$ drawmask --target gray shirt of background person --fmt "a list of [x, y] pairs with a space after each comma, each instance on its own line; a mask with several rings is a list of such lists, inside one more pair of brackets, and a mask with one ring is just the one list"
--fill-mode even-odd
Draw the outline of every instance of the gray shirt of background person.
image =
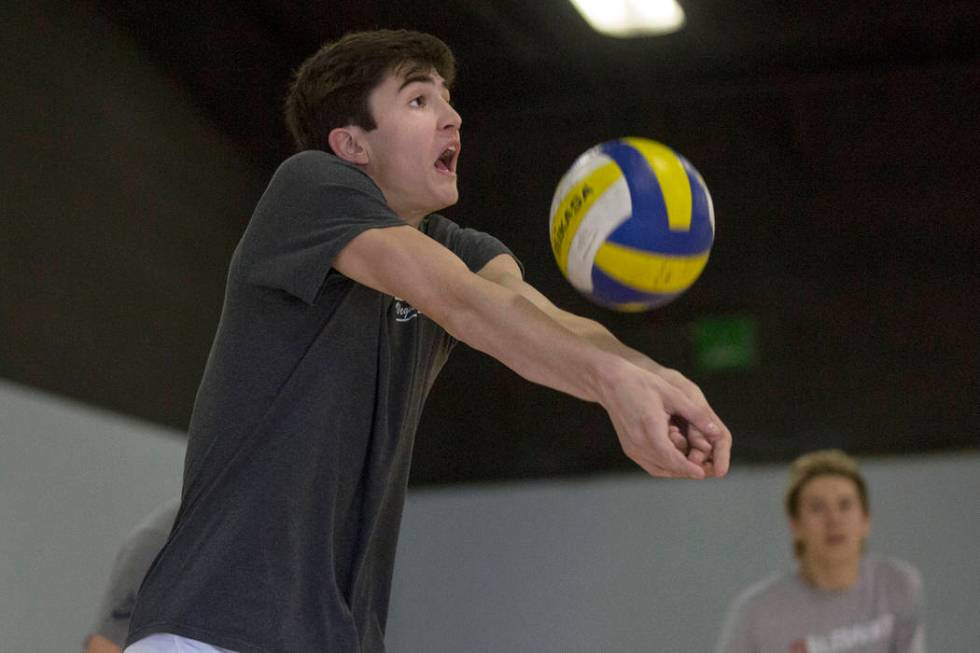
[[101, 600], [94, 626], [90, 635], [100, 635], [121, 647], [127, 635], [130, 619], [138, 590], [147, 570], [167, 539], [179, 508], [179, 498], [173, 498], [155, 509], [140, 522], [126, 537], [115, 559], [108, 584]]
[[797, 570], [763, 580], [750, 587], [737, 597], [730, 609], [716, 652], [724, 653], [925, 653], [922, 586], [920, 575], [914, 567], [902, 561], [890, 558], [867, 557], [862, 561], [858, 582], [851, 588], [841, 591], [825, 591], [812, 587], [802, 580]]

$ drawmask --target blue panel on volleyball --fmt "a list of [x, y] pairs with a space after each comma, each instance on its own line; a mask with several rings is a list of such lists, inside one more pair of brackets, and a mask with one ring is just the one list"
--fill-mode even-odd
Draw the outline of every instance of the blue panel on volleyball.
[[[670, 230], [666, 206], [658, 179], [644, 156], [629, 144], [619, 141], [604, 143], [601, 151], [614, 160], [623, 173], [631, 197], [632, 215], [608, 237], [607, 241], [631, 248], [665, 254], [684, 255], [694, 255], [703, 253], [711, 246], [713, 235], [708, 216], [707, 198], [696, 177], [691, 174], [690, 165], [683, 158], [678, 156], [687, 172], [692, 192], [692, 218], [690, 231], [676, 232]], [[655, 243], [655, 249], [650, 246]]]
[[598, 266], [593, 266], [591, 275], [593, 287], [592, 295], [597, 302], [607, 304], [621, 304], [642, 303], [650, 307], [656, 306], [668, 302], [679, 293], [649, 293], [637, 290], [626, 286], [605, 274]]

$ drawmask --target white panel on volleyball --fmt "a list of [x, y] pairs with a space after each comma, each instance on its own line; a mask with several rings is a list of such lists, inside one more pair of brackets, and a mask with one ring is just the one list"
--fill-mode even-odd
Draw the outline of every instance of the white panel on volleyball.
[[704, 189], [708, 207], [708, 215], [713, 234], [715, 230], [715, 215], [712, 198], [710, 194], [707, 190], [707, 187], [701, 175], [692, 167], [688, 170], [689, 174], [692, 172], [696, 175], [697, 180], [701, 187]]
[[600, 146], [596, 146], [586, 151], [576, 159], [559, 181], [555, 191], [549, 213], [552, 221], [560, 203], [568, 193], [570, 189], [595, 170], [608, 164], [613, 163], [613, 159], [603, 153]]
[[568, 264], [568, 277], [571, 284], [580, 291], [592, 292], [592, 268], [597, 251], [610, 235], [614, 231], [630, 217], [632, 212], [631, 199], [625, 177], [621, 177], [604, 192], [594, 203], [578, 228], [570, 245]]

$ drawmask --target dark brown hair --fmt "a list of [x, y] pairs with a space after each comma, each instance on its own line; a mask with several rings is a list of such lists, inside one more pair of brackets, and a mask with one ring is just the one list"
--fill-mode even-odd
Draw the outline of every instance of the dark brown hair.
[[447, 45], [434, 36], [409, 30], [379, 30], [352, 33], [324, 46], [304, 62], [295, 73], [285, 101], [285, 119], [298, 150], [319, 149], [329, 152], [328, 135], [334, 128], [355, 125], [369, 131], [377, 127], [368, 105], [368, 97], [389, 73], [409, 74], [435, 70], [449, 87], [455, 76], [455, 60]]

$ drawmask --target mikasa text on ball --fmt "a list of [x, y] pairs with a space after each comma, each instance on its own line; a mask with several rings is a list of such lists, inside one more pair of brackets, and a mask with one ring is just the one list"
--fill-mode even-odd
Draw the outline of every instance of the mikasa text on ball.
[[596, 145], [580, 156], [559, 182], [551, 205], [550, 234], [552, 250], [563, 274], [576, 289], [597, 304], [619, 311], [643, 311], [668, 303], [692, 285], [706, 265], [714, 237], [714, 215], [710, 195], [699, 173], [686, 159], [663, 144], [643, 138], [624, 138]]

